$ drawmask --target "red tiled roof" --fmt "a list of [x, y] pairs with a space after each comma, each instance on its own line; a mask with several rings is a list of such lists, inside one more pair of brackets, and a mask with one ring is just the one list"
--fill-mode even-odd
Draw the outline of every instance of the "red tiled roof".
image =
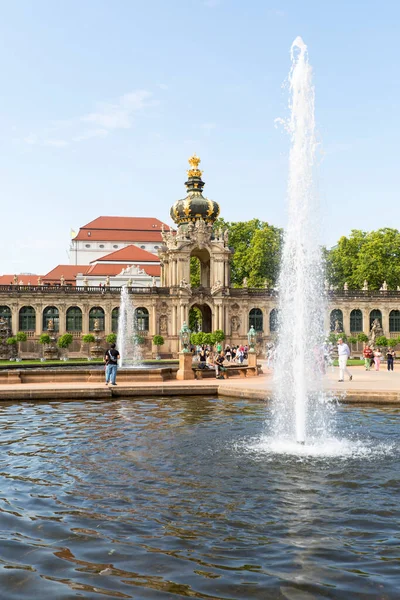
[[[34, 285], [38, 285], [38, 277], [44, 277], [34, 274], [25, 275], [23, 274], [17, 274], [18, 284], [22, 281], [21, 285], [27, 285], [29, 284]], [[8, 285], [13, 284], [14, 274], [10, 275], [0, 275], [0, 285]]]
[[98, 241], [114, 240], [125, 241], [161, 241], [161, 230], [163, 225], [166, 231], [170, 230], [169, 226], [154, 218], [140, 217], [114, 217], [101, 216], [80, 228], [75, 240], [85, 240], [89, 238]]
[[43, 283], [48, 283], [53, 282], [60, 283], [61, 276], [64, 276], [65, 282], [70, 283], [75, 283], [75, 278], [78, 273], [83, 273], [88, 269], [87, 265], [58, 265], [48, 273], [42, 277]]
[[92, 261], [91, 260], [91, 264], [100, 262], [119, 261], [125, 261], [129, 262], [134, 263], [142, 262], [159, 263], [159, 257], [147, 251], [140, 248], [135, 245], [130, 245], [103, 256]]
[[[92, 265], [88, 268], [85, 274], [90, 277], [93, 276], [115, 276], [120, 274], [123, 269], [132, 266], [132, 264], [118, 264], [100, 263]], [[145, 271], [148, 275], [152, 276], [159, 277], [161, 273], [161, 269], [160, 265], [149, 265], [137, 264], [137, 266]]]

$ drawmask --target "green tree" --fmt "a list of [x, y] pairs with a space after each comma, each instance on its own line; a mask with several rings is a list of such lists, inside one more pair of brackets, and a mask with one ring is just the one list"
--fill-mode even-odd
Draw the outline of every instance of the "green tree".
[[57, 345], [59, 348], [64, 350], [64, 360], [68, 360], [68, 349], [71, 344], [72, 344], [73, 340], [73, 335], [69, 333], [65, 333], [59, 337], [58, 342], [57, 340]]
[[88, 344], [88, 360], [92, 359], [91, 358], [90, 349], [90, 345], [96, 341], [95, 336], [92, 334], [84, 334], [81, 339], [83, 343]]
[[376, 341], [376, 346], [381, 347], [388, 347], [390, 344], [390, 340], [389, 340], [384, 336], [380, 336], [376, 338], [375, 343]]
[[358, 334], [357, 335], [357, 340], [360, 342], [364, 343], [368, 342], [369, 338], [368, 337], [365, 333], [360, 333]]
[[113, 333], [111, 333], [107, 335], [105, 339], [108, 344], [115, 344], [117, 340], [117, 334]]
[[229, 246], [233, 248], [234, 252], [231, 258], [231, 282], [234, 287], [242, 287], [243, 278], [247, 277], [249, 287], [264, 287], [266, 280], [271, 287], [276, 284], [279, 273], [279, 266], [283, 237], [282, 230], [256, 218], [245, 222], [227, 222], [219, 218], [214, 225], [215, 229], [228, 229], [229, 239]]
[[366, 232], [358, 230], [352, 230], [349, 237], [344, 236], [340, 238], [336, 246], [324, 252], [326, 261], [326, 273], [329, 283], [340, 288], [347, 282], [350, 289], [361, 289], [366, 279], [370, 290], [379, 290], [383, 282], [387, 282], [389, 289], [396, 289], [400, 282], [400, 232], [396, 229], [384, 228], [376, 231]]

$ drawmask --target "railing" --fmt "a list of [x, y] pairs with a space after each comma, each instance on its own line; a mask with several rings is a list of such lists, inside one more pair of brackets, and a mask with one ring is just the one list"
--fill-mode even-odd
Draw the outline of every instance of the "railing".
[[[37, 286], [15, 285], [0, 285], [0, 293], [4, 292], [9, 293], [29, 293], [58, 294], [56, 295], [65, 294], [79, 294], [116, 295], [120, 295], [122, 287], [109, 287], [87, 286]], [[153, 287], [133, 287], [129, 288], [129, 294], [152, 295], [169, 295], [169, 288], [152, 286]]]

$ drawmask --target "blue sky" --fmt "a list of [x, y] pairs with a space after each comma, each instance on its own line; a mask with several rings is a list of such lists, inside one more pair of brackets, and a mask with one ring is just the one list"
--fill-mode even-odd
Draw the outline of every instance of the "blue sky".
[[2, 222], [0, 273], [46, 273], [57, 263], [68, 263], [69, 232], [100, 215], [154, 216], [169, 223], [169, 209], [175, 200], [184, 196], [187, 159], [194, 151], [202, 158], [206, 195], [220, 203], [222, 216], [228, 220], [245, 220], [258, 217], [280, 227], [286, 224], [286, 190], [289, 142], [287, 135], [273, 123], [277, 117], [287, 117], [287, 90], [283, 85], [290, 67], [290, 45], [299, 34], [308, 46], [316, 90], [316, 117], [320, 146], [318, 186], [322, 209], [322, 241], [330, 246], [354, 228], [400, 227], [399, 179], [400, 89], [398, 46], [399, 2], [362, 0], [287, 0], [72, 0], [3, 2], [0, 26], [0, 69], [2, 84], [0, 99], [0, 183]]

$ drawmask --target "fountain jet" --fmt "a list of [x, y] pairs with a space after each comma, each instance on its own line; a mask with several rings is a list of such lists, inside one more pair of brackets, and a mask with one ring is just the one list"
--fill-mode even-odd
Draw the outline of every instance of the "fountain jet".
[[314, 88], [312, 82], [312, 69], [308, 62], [307, 47], [299, 36], [293, 43], [291, 49], [292, 68], [289, 75], [290, 97], [290, 117], [285, 125], [291, 139], [288, 188], [288, 223], [285, 234], [279, 281], [278, 337], [276, 352], [276, 367], [274, 372], [275, 394], [275, 433], [304, 444], [308, 430], [312, 428], [316, 409], [315, 398], [322, 388], [323, 355], [322, 351], [324, 307], [321, 250], [319, 238], [319, 209], [313, 181], [316, 145], [314, 110]]

